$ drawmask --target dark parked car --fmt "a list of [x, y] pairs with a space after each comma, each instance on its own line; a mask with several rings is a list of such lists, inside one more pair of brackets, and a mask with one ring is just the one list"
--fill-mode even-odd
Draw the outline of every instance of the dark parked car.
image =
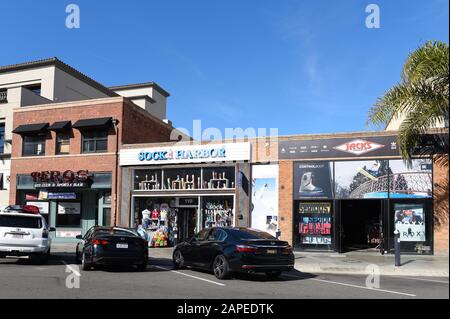
[[173, 255], [173, 261], [176, 268], [182, 268], [186, 266], [210, 270], [213, 270], [215, 276], [219, 279], [228, 279], [233, 272], [239, 272], [250, 273], [261, 272], [270, 277], [278, 277], [284, 271], [288, 271], [294, 268], [294, 255], [291, 248], [287, 242], [279, 240], [265, 232], [246, 228], [216, 227], [204, 229], [186, 242], [182, 242], [175, 247]]
[[84, 237], [80, 235], [76, 237], [83, 240], [77, 244], [76, 251], [76, 256], [77, 262], [82, 264], [82, 270], [89, 270], [97, 265], [135, 265], [138, 269], [142, 271], [146, 269], [148, 260], [148, 242], [139, 235], [135, 230], [130, 228], [108, 227], [94, 226], [88, 230]]

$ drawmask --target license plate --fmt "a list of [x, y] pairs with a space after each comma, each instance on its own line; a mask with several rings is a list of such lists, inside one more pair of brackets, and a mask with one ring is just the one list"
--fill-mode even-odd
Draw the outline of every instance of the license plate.
[[276, 254], [277, 252], [277, 250], [275, 249], [268, 249], [267, 252], [267, 254]]
[[128, 244], [116, 244], [116, 248], [125, 249], [129, 248], [128, 247]]
[[12, 234], [12, 238], [17, 239], [23, 239], [24, 235], [20, 234]]

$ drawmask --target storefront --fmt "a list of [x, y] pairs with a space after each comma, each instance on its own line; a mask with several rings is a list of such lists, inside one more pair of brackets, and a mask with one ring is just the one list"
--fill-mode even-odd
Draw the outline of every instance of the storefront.
[[39, 207], [41, 213], [46, 219], [50, 226], [56, 228], [56, 233], [51, 234], [57, 242], [71, 242], [75, 240], [75, 236], [83, 234], [91, 227], [95, 225], [103, 225], [107, 226], [111, 225], [111, 172], [104, 172], [74, 171], [68, 170], [63, 172], [55, 171], [35, 172], [25, 175], [17, 175], [17, 203], [22, 204], [34, 205]]
[[395, 136], [367, 136], [363, 138], [348, 137], [344, 138], [281, 141], [279, 145], [280, 161], [291, 163], [292, 189], [292, 243], [297, 250], [320, 250], [344, 252], [355, 250], [381, 251], [392, 252], [394, 245], [394, 229], [400, 230], [401, 250], [410, 253], [433, 253], [433, 162], [429, 156], [422, 156], [413, 160], [411, 167], [407, 166], [398, 153]]
[[172, 246], [181, 241], [191, 237], [196, 232], [206, 227], [239, 225], [248, 218], [248, 209], [242, 206], [238, 214], [239, 198], [248, 197], [249, 188], [247, 175], [250, 157], [250, 143], [235, 143], [231, 144], [194, 145], [159, 147], [150, 146], [143, 148], [130, 147], [121, 150], [120, 161], [124, 181], [122, 185], [122, 204], [121, 208], [122, 216], [128, 216], [128, 222], [135, 227], [140, 226], [145, 227], [150, 239], [149, 244], [153, 247], [163, 247]]

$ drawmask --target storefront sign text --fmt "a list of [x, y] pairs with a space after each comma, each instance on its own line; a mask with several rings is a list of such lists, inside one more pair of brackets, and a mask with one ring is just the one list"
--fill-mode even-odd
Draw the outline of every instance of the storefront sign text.
[[80, 170], [76, 172], [69, 170], [63, 172], [57, 171], [48, 171], [34, 172], [30, 174], [33, 179], [35, 188], [80, 188], [89, 187], [90, 178], [89, 174], [87, 170]]

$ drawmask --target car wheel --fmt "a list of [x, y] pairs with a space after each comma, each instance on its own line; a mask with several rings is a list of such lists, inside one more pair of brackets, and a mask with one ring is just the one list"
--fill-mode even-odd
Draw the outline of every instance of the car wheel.
[[218, 255], [214, 260], [213, 264], [213, 268], [214, 274], [218, 279], [228, 279], [230, 276], [230, 270], [228, 262], [225, 256], [223, 255]]
[[272, 271], [270, 272], [266, 272], [266, 276], [270, 279], [274, 279], [278, 278], [281, 274], [283, 272], [279, 271]]
[[85, 253], [82, 253], [81, 263], [82, 267], [82, 270], [86, 271], [91, 270], [92, 266], [92, 264], [88, 261]]
[[184, 267], [185, 262], [184, 257], [182, 253], [178, 248], [174, 253], [173, 256], [173, 261], [175, 269], [183, 269]]
[[147, 260], [144, 260], [142, 263], [142, 264], [137, 265], [137, 270], [140, 271], [145, 271], [147, 268], [147, 264], [148, 264]]

